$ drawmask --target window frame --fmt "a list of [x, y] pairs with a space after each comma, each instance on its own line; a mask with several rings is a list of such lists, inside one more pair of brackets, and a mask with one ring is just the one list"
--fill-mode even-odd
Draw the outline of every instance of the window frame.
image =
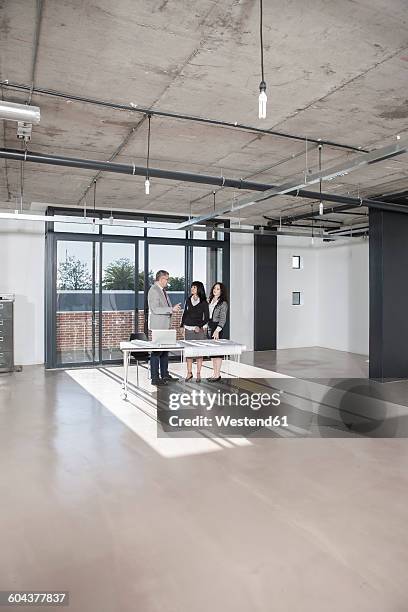
[[[223, 282], [229, 286], [230, 278], [230, 235], [227, 231], [223, 233], [223, 239], [194, 239], [192, 230], [186, 230], [185, 238], [157, 237], [148, 236], [148, 227], [144, 228], [143, 235], [138, 236], [102, 233], [102, 224], [98, 226], [99, 231], [91, 233], [54, 231], [54, 222], [53, 217], [60, 215], [78, 217], [82, 217], [82, 211], [77, 209], [54, 207], [50, 206], [45, 213], [51, 220], [45, 224], [46, 253], [45, 272], [45, 361], [47, 369], [74, 367], [98, 366], [107, 363], [120, 363], [120, 361], [108, 361], [101, 358], [102, 351], [99, 350], [99, 359], [92, 363], [57, 363], [56, 346], [56, 290], [57, 268], [57, 247], [58, 241], [74, 241], [95, 243], [95, 248], [99, 248], [101, 257], [104, 243], [119, 243], [134, 244], [138, 264], [139, 242], [144, 242], [144, 299], [145, 325], [147, 325], [147, 315], [148, 311], [147, 302], [149, 262], [149, 244], [155, 244], [165, 246], [178, 245], [185, 246], [185, 300], [192, 280], [193, 258], [193, 246], [200, 246], [211, 248], [222, 249], [222, 274]], [[124, 213], [114, 212], [115, 219], [148, 221], [181, 222], [188, 218], [171, 215], [134, 213]], [[89, 210], [89, 216], [101, 219], [110, 217], [110, 212], [106, 210]], [[101, 318], [102, 300], [99, 298], [99, 329], [102, 334]], [[228, 220], [218, 220], [225, 228], [229, 228], [230, 224]], [[229, 321], [227, 321], [226, 334], [229, 335]], [[135, 315], [135, 321], [139, 310], [137, 307]], [[210, 226], [218, 223], [216, 219]], [[99, 287], [102, 292], [101, 281]]]

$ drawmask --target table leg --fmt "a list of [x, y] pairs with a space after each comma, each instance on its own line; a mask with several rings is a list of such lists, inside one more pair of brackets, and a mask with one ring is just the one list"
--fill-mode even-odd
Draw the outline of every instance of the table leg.
[[121, 397], [124, 400], [128, 399], [127, 398], [128, 373], [129, 362], [130, 352], [125, 350], [123, 351], [124, 359], [124, 380], [123, 378]]

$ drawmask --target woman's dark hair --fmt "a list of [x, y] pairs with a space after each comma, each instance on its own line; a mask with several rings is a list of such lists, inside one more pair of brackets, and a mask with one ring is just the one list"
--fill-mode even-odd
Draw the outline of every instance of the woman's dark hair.
[[197, 296], [199, 297], [200, 301], [201, 302], [206, 301], [206, 294], [204, 286], [202, 282], [200, 281], [194, 281], [191, 283], [191, 287], [195, 286], [197, 289]]
[[226, 286], [221, 282], [216, 281], [218, 282], [215, 282], [211, 289], [209, 299], [210, 302], [214, 296], [214, 289], [216, 285], [220, 285], [220, 292], [219, 303], [225, 302], [228, 303], [228, 299]]

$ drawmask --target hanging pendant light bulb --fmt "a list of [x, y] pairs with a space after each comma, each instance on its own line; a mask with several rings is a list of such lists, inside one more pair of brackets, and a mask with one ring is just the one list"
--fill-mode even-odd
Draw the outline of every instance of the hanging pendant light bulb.
[[150, 185], [149, 172], [150, 150], [150, 145], [151, 123], [151, 115], [148, 115], [148, 132], [147, 149], [146, 170], [146, 179], [144, 184], [145, 186], [145, 194], [148, 195], [150, 194]]
[[324, 213], [324, 207], [323, 202], [320, 202], [319, 207], [319, 215], [323, 215]]
[[263, 0], [260, 0], [260, 42], [261, 64], [261, 73], [262, 77], [261, 82], [259, 88], [260, 93], [259, 96], [258, 115], [259, 119], [266, 119], [266, 108], [267, 102], [266, 87], [266, 83], [264, 77], [264, 68], [263, 45]]
[[266, 83], [263, 81], [261, 81], [259, 89], [260, 89], [259, 100], [259, 111], [258, 113], [259, 119], [265, 119], [266, 117], [266, 108], [267, 102], [266, 87]]

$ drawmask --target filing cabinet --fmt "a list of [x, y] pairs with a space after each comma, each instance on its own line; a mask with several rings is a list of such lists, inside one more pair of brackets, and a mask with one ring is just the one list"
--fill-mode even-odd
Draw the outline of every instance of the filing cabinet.
[[0, 295], [0, 372], [8, 372], [14, 370], [14, 350], [13, 331], [14, 319], [13, 315], [14, 309], [14, 299], [10, 297]]

